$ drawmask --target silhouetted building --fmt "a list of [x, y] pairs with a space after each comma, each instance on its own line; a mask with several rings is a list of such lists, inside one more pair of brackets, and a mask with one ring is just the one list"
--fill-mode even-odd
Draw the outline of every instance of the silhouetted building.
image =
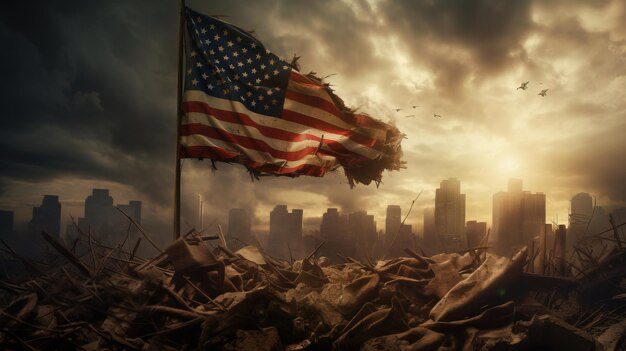
[[302, 233], [303, 209], [293, 209], [291, 213], [287, 210], [287, 205], [277, 205], [270, 213], [270, 225], [269, 240], [270, 246], [269, 250], [277, 256], [285, 258], [289, 257], [289, 250], [293, 256], [302, 249]]
[[346, 216], [340, 214], [337, 208], [328, 208], [326, 212], [322, 217], [322, 221], [320, 227], [320, 235], [322, 239], [327, 240], [334, 240], [340, 237], [346, 237], [348, 229], [348, 222]]
[[468, 221], [466, 224], [466, 234], [469, 248], [474, 247], [479, 247], [485, 237], [487, 233], [487, 222]]
[[[111, 197], [108, 189], [93, 189], [92, 194], [87, 197], [85, 201], [85, 206], [84, 217], [78, 219], [77, 224], [81, 231], [85, 233], [90, 233], [96, 240], [114, 246], [121, 243], [128, 234], [129, 240], [134, 241], [138, 236], [138, 232], [136, 227], [131, 225], [129, 220], [120, 211], [127, 215], [140, 225], [142, 220], [142, 202], [133, 200], [126, 204], [113, 205], [113, 198]], [[73, 224], [68, 224], [66, 234], [66, 243], [71, 244], [79, 234]]]
[[121, 204], [117, 205], [118, 210], [119, 209], [129, 216], [136, 222], [139, 224], [141, 224], [142, 201], [132, 200], [127, 204]]
[[435, 212], [434, 208], [427, 208], [424, 210], [423, 227], [423, 248], [427, 254], [433, 254], [440, 253], [440, 250], [436, 233], [435, 220]]
[[[97, 240], [109, 243], [112, 241], [112, 224], [113, 212], [116, 211], [113, 205], [113, 199], [109, 194], [109, 189], [92, 189], [92, 194], [87, 197], [85, 201], [84, 213], [84, 217], [77, 219], [77, 225], [83, 233], [92, 235]], [[68, 225], [66, 236], [66, 240], [69, 244], [79, 235], [75, 227]]]
[[436, 189], [435, 202], [435, 225], [437, 236], [443, 247], [444, 251], [448, 252], [461, 250], [464, 246], [465, 230], [465, 204], [466, 196], [460, 192], [460, 181], [454, 177], [441, 182], [439, 189]]
[[13, 211], [1, 210], [0, 211], [0, 237], [4, 237], [8, 236], [13, 233], [14, 221], [14, 215]]
[[376, 223], [373, 215], [368, 215], [366, 211], [356, 211], [358, 212], [351, 213], [348, 217], [349, 235], [354, 239], [359, 241], [364, 240], [368, 241], [371, 243], [377, 239]]
[[100, 227], [107, 224], [110, 217], [114, 209], [113, 206], [113, 199], [109, 194], [109, 189], [93, 189], [92, 194], [86, 198], [85, 203], [84, 219], [91, 227], [95, 232], [99, 231]]
[[236, 250], [253, 243], [251, 232], [251, 219], [246, 209], [238, 208], [233, 208], [229, 210], [228, 230], [226, 236], [226, 238], [228, 245], [231, 250]]
[[588, 231], [593, 212], [593, 198], [587, 193], [579, 193], [572, 197], [571, 202], [571, 209], [569, 217], [569, 227], [567, 233], [569, 237], [568, 244], [570, 247], [580, 240], [584, 236], [586, 231]]
[[508, 192], [500, 192], [493, 195], [493, 231], [495, 247], [495, 252], [504, 256], [509, 256], [526, 245], [530, 250], [534, 238], [541, 235], [545, 228], [546, 209], [545, 194], [541, 193], [533, 194], [527, 191], [520, 191], [520, 180], [510, 180], [509, 185]]
[[293, 209], [291, 212], [291, 232], [292, 230], [291, 238], [298, 241], [302, 241], [303, 227], [303, 209]]
[[397, 235], [399, 229], [401, 225], [402, 220], [401, 215], [401, 210], [400, 206], [396, 205], [389, 205], [386, 210], [385, 229], [385, 240], [386, 246], [390, 246], [394, 236]]
[[33, 208], [32, 215], [32, 219], [29, 224], [29, 231], [32, 233], [37, 234], [42, 231], [44, 231], [56, 238], [59, 239], [60, 235], [61, 211], [61, 205], [59, 201], [59, 197], [56, 195], [44, 195], [44, 197], [41, 205]]
[[141, 209], [142, 205], [141, 201], [129, 201], [129, 204], [120, 204], [114, 207], [118, 208], [111, 210], [107, 225], [108, 229], [108, 232], [100, 232], [98, 236], [105, 238], [104, 241], [113, 246], [114, 246], [125, 241], [135, 242], [139, 235], [138, 229], [133, 225], [130, 222], [126, 216], [130, 217], [133, 221], [139, 225], [141, 224]]
[[350, 238], [348, 221], [350, 217], [341, 213], [340, 213], [337, 208], [328, 208], [325, 214], [323, 214], [320, 226], [320, 236], [322, 240], [326, 242], [321, 248], [319, 254], [326, 257], [332, 262], [339, 262], [337, 255], [338, 253], [346, 256], [354, 256], [356, 252], [356, 245]]
[[377, 240], [377, 236], [376, 223], [373, 215], [368, 215], [366, 211], [358, 211], [348, 215], [348, 238], [355, 247], [359, 256], [369, 256], [372, 252], [372, 250]]

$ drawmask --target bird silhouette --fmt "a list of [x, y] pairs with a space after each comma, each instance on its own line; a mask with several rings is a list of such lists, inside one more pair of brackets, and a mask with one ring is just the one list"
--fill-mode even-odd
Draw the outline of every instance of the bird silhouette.
[[416, 116], [414, 115], [409, 115], [405, 116], [405, 118], [411, 118]]
[[433, 117], [436, 118], [441, 118], [441, 115], [437, 114], [434, 114]]
[[395, 111], [398, 112], [402, 110], [401, 108], [396, 108]]
[[420, 106], [416, 105], [413, 105], [412, 108], [415, 109], [415, 108]]
[[537, 95], [544, 97], [546, 96], [549, 89], [544, 89]]
[[527, 88], [528, 83], [529, 85], [529, 81], [525, 82], [520, 83], [522, 84], [515, 90], [523, 89], [521, 90], [526, 90]]

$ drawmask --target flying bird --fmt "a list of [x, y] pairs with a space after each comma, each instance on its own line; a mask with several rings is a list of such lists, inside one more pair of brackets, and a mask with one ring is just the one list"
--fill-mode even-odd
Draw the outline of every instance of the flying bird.
[[529, 81], [525, 82], [520, 83], [522, 84], [515, 90], [523, 89], [521, 90], [526, 90], [527, 88], [528, 83], [529, 85]]
[[537, 95], [544, 97], [546, 96], [549, 89], [544, 89]]
[[411, 118], [416, 116], [414, 115], [409, 115], [405, 116], [405, 118]]
[[398, 112], [404, 109], [399, 108], [396, 108], [395, 111]]
[[412, 108], [415, 109], [415, 108], [420, 106], [416, 105], [413, 105]]
[[441, 118], [441, 115], [437, 114], [434, 114], [433, 117], [436, 118]]

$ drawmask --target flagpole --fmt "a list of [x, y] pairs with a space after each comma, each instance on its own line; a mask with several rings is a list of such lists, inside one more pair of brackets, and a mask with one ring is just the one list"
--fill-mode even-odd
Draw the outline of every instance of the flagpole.
[[176, 143], [175, 181], [174, 202], [174, 224], [173, 239], [175, 240], [180, 237], [180, 190], [181, 178], [180, 137], [182, 118], [182, 92], [184, 45], [184, 16], [185, 0], [179, 0], [179, 19], [178, 42], [178, 68], [177, 97], [176, 114], [177, 112]]

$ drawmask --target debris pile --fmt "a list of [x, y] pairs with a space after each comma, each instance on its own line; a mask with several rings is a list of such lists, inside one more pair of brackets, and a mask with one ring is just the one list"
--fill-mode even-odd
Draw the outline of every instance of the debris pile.
[[[255, 246], [247, 246], [234, 253], [229, 250], [220, 236], [212, 237], [190, 232], [150, 259], [136, 257], [139, 240], [130, 251], [123, 249], [125, 242], [116, 247], [108, 247], [83, 234], [71, 248], [67, 248], [45, 233], [44, 237], [59, 254], [55, 261], [46, 265], [28, 260], [5, 246], [3, 252], [22, 262], [33, 277], [20, 282], [0, 280], [0, 348], [11, 350], [73, 350], [290, 350], [584, 350], [623, 349], [626, 279], [625, 252], [621, 251], [579, 280], [534, 275], [524, 272], [531, 259], [524, 248], [511, 259], [487, 254], [484, 248], [429, 257], [405, 249], [407, 256], [369, 263], [343, 256], [344, 264], [328, 265], [325, 257], [316, 257], [320, 245], [306, 259], [290, 262], [271, 257]], [[594, 289], [607, 289], [611, 289], [610, 304], [593, 299]], [[611, 305], [611, 314], [603, 307]]]

